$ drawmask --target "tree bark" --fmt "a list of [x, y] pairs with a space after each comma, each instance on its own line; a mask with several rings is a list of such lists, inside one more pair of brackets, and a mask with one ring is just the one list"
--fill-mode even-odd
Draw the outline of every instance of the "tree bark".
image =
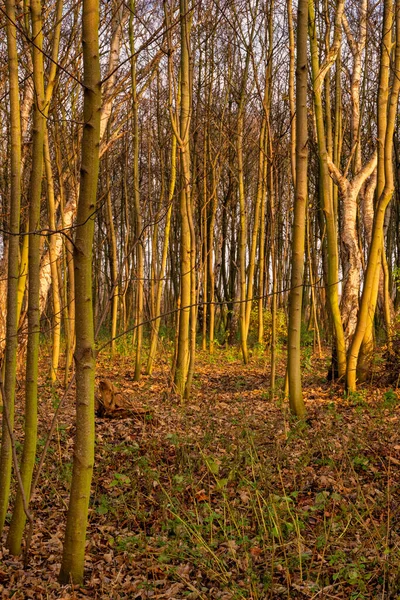
[[60, 576], [60, 582], [82, 584], [84, 569], [85, 543], [91, 483], [94, 459], [94, 393], [95, 357], [92, 294], [92, 258], [99, 162], [100, 125], [101, 109], [101, 83], [98, 34], [99, 28], [99, 0], [83, 0], [82, 17], [82, 33], [84, 76], [84, 125], [82, 141], [81, 172], [74, 254], [76, 313], [76, 431], [72, 480]]
[[303, 417], [305, 413], [305, 407], [303, 398], [301, 376], [301, 347], [300, 347], [303, 286], [305, 240], [305, 221], [308, 190], [307, 172], [308, 160], [308, 130], [307, 107], [307, 83], [308, 69], [307, 48], [308, 0], [299, 0], [297, 20], [297, 54], [296, 77], [296, 186], [294, 207], [292, 253], [292, 269], [289, 308], [288, 343], [288, 365], [289, 401], [291, 411], [298, 417]]
[[[29, 498], [33, 471], [36, 456], [38, 371], [40, 323], [39, 302], [40, 244], [40, 236], [35, 232], [40, 230], [40, 213], [44, 159], [45, 117], [47, 108], [44, 89], [44, 67], [42, 49], [43, 44], [42, 21], [42, 8], [40, 0], [31, 0], [30, 8], [32, 28], [32, 33], [35, 43], [32, 50], [33, 73], [35, 92], [35, 98], [33, 126], [32, 166], [30, 184], [29, 227], [31, 231], [29, 237], [28, 268], [28, 337], [26, 366], [24, 443], [20, 470], [24, 491], [25, 498]], [[14, 508], [7, 540], [7, 544], [12, 554], [20, 554], [23, 531], [25, 526], [26, 518], [23, 504], [22, 491], [18, 489]]]
[[[9, 225], [10, 237], [8, 243], [8, 269], [6, 335], [4, 386], [5, 398], [3, 411], [7, 411], [9, 421], [12, 428], [14, 421], [14, 409], [16, 378], [16, 361], [18, 341], [17, 336], [17, 307], [19, 264], [19, 240], [21, 185], [21, 131], [18, 68], [18, 59], [15, 22], [15, 0], [6, 0], [6, 7], [7, 17], [6, 23], [9, 81], [11, 134], [11, 185]], [[3, 529], [8, 506], [11, 477], [11, 470], [12, 456], [11, 441], [7, 427], [6, 420], [3, 415], [0, 462], [0, 536]]]
[[[364, 344], [364, 363], [368, 356], [373, 340], [372, 331], [378, 291], [379, 273], [381, 265], [381, 255], [383, 247], [383, 234], [386, 209], [392, 197], [394, 189], [393, 156], [393, 138], [396, 121], [397, 109], [400, 87], [400, 0], [396, 0], [394, 12], [393, 0], [385, 0], [382, 38], [379, 88], [377, 104], [378, 120], [378, 151], [377, 184], [376, 193], [377, 201], [374, 219], [371, 242], [357, 326], [350, 349], [347, 371], [347, 387], [350, 392], [356, 391], [357, 367], [359, 362], [361, 345]], [[391, 66], [392, 34], [394, 23], [396, 27], [395, 59], [393, 64], [394, 74], [391, 90], [389, 96], [389, 74]]]

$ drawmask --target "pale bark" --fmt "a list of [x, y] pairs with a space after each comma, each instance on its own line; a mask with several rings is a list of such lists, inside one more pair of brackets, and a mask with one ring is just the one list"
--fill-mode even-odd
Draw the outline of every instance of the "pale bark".
[[[57, 379], [57, 375], [60, 351], [61, 333], [61, 313], [60, 290], [60, 284], [58, 275], [57, 256], [55, 249], [56, 244], [55, 235], [50, 232], [49, 241], [49, 250], [51, 274], [52, 286], [52, 344], [51, 371], [51, 380], [54, 384]], [[44, 151], [45, 168], [47, 187], [47, 199], [49, 226], [50, 231], [56, 231], [55, 218], [56, 210], [55, 203], [54, 184], [52, 171], [48, 137], [47, 132], [45, 136]]]
[[366, 44], [367, 26], [367, 12], [368, 0], [360, 0], [358, 16], [359, 26], [359, 35], [358, 40], [355, 39], [348, 23], [346, 13], [343, 13], [343, 25], [353, 58], [353, 67], [351, 75], [351, 84], [350, 88], [351, 100], [351, 123], [352, 145], [354, 152], [354, 173], [361, 171], [361, 155], [360, 132], [360, 89], [362, 62], [363, 52]]
[[[347, 387], [351, 392], [356, 390], [357, 366], [365, 368], [365, 363], [373, 343], [373, 321], [375, 312], [379, 278], [379, 271], [381, 264], [381, 254], [383, 247], [383, 234], [386, 209], [392, 197], [394, 188], [393, 157], [393, 135], [396, 122], [397, 110], [400, 87], [400, 0], [396, 0], [396, 8], [394, 12], [392, 0], [385, 0], [382, 38], [379, 88], [377, 104], [378, 128], [378, 152], [377, 185], [376, 191], [377, 201], [374, 219], [371, 242], [357, 326], [350, 349], [347, 371]], [[393, 67], [394, 75], [389, 95], [389, 75], [391, 66], [392, 34], [394, 23], [396, 32], [395, 57]], [[363, 356], [359, 356], [362, 343], [364, 344]]]
[[343, 263], [343, 283], [341, 303], [341, 314], [345, 337], [346, 349], [348, 349], [357, 324], [362, 266], [362, 258], [359, 246], [357, 226], [357, 199], [362, 186], [375, 170], [377, 162], [377, 155], [375, 152], [370, 160], [357, 174], [351, 181], [342, 175], [328, 155], [328, 166], [331, 174], [339, 188], [342, 199], [343, 211], [341, 235]]
[[[75, 218], [77, 204], [74, 190], [70, 195], [69, 201], [66, 205], [63, 213], [57, 225], [56, 232], [52, 233], [54, 258], [58, 260], [61, 255], [63, 246], [64, 238], [63, 233], [56, 233], [61, 230], [69, 236], [71, 235], [71, 227]], [[48, 296], [52, 281], [51, 272], [51, 266], [52, 262], [49, 248], [41, 258], [40, 274], [39, 303], [41, 315], [43, 313], [46, 307]]]
[[119, 60], [121, 43], [122, 27], [127, 18], [127, 14], [124, 10], [124, 3], [117, 0], [112, 0], [112, 12], [110, 48], [108, 62], [108, 76], [106, 77], [102, 92], [103, 96], [103, 104], [101, 112], [100, 131], [100, 140], [105, 139], [107, 129], [111, 116], [113, 106], [114, 92], [118, 74], [117, 68]]
[[[107, 69], [108, 76], [104, 85], [105, 91], [105, 96], [101, 111], [101, 123], [100, 154], [104, 153], [106, 146], [106, 138], [105, 134], [112, 115], [112, 109], [114, 101], [114, 95], [113, 91], [116, 83], [117, 71], [114, 70], [118, 63], [118, 59], [121, 45], [121, 24], [125, 18], [123, 14], [118, 10], [113, 20], [112, 27], [112, 32], [110, 44], [110, 51]], [[62, 230], [66, 235], [71, 236], [71, 228], [76, 217], [77, 200], [79, 193], [79, 183], [72, 182], [70, 189], [70, 195], [64, 210], [57, 223], [57, 231]], [[40, 278], [40, 312], [43, 313], [45, 309], [51, 285], [51, 261], [48, 247], [41, 259]], [[61, 255], [63, 247], [63, 234], [55, 233], [55, 237], [54, 250], [57, 261]], [[58, 196], [55, 203], [58, 208], [60, 199]], [[75, 168], [71, 168], [71, 173], [75, 172]]]

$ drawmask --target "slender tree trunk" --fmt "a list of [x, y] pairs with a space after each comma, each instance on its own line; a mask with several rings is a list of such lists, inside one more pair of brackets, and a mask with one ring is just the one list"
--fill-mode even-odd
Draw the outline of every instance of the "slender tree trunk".
[[168, 203], [168, 208], [166, 216], [163, 247], [156, 294], [155, 309], [154, 315], [156, 318], [153, 325], [147, 368], [147, 373], [151, 375], [157, 348], [159, 331], [161, 322], [161, 315], [160, 317], [162, 295], [164, 287], [164, 279], [166, 271], [171, 223], [171, 218], [176, 180], [176, 165], [177, 143], [176, 137], [173, 133], [171, 152], [171, 176], [169, 184]]
[[346, 371], [346, 351], [344, 334], [339, 306], [339, 264], [337, 234], [337, 218], [333, 201], [332, 184], [329, 176], [327, 143], [321, 91], [324, 80], [336, 58], [340, 47], [341, 35], [341, 25], [344, 1], [339, 0], [336, 7], [334, 40], [327, 53], [327, 57], [322, 65], [319, 64], [319, 53], [314, 4], [314, 0], [309, 0], [309, 24], [314, 100], [315, 116], [317, 133], [320, 168], [320, 190], [323, 209], [325, 216], [327, 243], [327, 260], [328, 266], [327, 279], [329, 303], [334, 327], [339, 376], [344, 376]]
[[191, 310], [190, 306], [192, 297], [192, 276], [191, 272], [192, 258], [192, 240], [189, 211], [191, 211], [191, 191], [189, 134], [191, 111], [190, 73], [190, 16], [187, 0], [180, 0], [181, 52], [180, 76], [181, 80], [180, 84], [181, 96], [179, 131], [179, 143], [181, 162], [181, 188], [179, 197], [180, 205], [181, 229], [180, 306], [175, 375], [175, 383], [179, 394], [183, 397], [187, 383], [190, 357], [190, 346], [189, 348]]
[[[68, 236], [64, 242], [64, 272], [65, 326], [66, 345], [65, 352], [65, 364], [64, 383], [65, 387], [68, 385], [70, 368], [72, 364], [75, 345], [75, 298], [74, 279], [73, 256], [73, 244]], [[66, 227], [64, 216], [66, 213], [64, 184], [64, 179], [62, 175], [62, 168], [60, 150], [56, 143], [55, 148], [56, 165], [60, 190], [61, 224], [64, 231]], [[75, 205], [72, 213], [75, 214]]]
[[82, 15], [82, 30], [84, 77], [84, 125], [82, 142], [81, 175], [74, 254], [74, 260], [76, 291], [76, 350], [75, 354], [76, 370], [76, 432], [72, 481], [60, 576], [60, 582], [81, 584], [83, 580], [84, 568], [85, 543], [91, 483], [94, 459], [94, 392], [95, 358], [92, 295], [92, 258], [97, 187], [99, 168], [100, 120], [101, 106], [101, 83], [98, 34], [99, 28], [99, 0], [83, 0]]
[[243, 107], [239, 109], [237, 129], [237, 142], [236, 147], [238, 166], [239, 201], [240, 213], [239, 246], [239, 272], [240, 302], [239, 312], [240, 318], [240, 337], [243, 361], [246, 365], [249, 359], [248, 354], [246, 308], [247, 303], [246, 286], [246, 257], [247, 235], [247, 221], [246, 204], [244, 183], [243, 160]]
[[55, 202], [54, 185], [51, 163], [48, 135], [46, 131], [45, 137], [44, 150], [44, 157], [47, 188], [47, 203], [50, 234], [49, 239], [49, 256], [51, 264], [52, 292], [52, 303], [53, 307], [52, 324], [52, 338], [51, 379], [52, 383], [56, 383], [59, 360], [61, 335], [61, 313], [60, 290], [57, 265], [58, 259], [56, 249], [56, 220], [55, 216], [56, 210]]
[[[309, 274], [311, 295], [311, 312], [313, 324], [314, 336], [314, 352], [317, 344], [318, 348], [319, 357], [323, 356], [322, 355], [322, 350], [321, 346], [319, 326], [318, 322], [316, 300], [315, 285], [315, 281], [313, 267], [313, 263], [311, 254], [310, 231], [310, 222], [308, 212], [306, 214], [306, 234], [307, 254], [307, 258], [309, 270]], [[310, 319], [311, 322], [311, 316]]]
[[[16, 380], [16, 361], [18, 341], [17, 336], [18, 323], [17, 318], [18, 281], [19, 269], [19, 240], [21, 185], [21, 129], [18, 72], [18, 58], [16, 38], [16, 29], [13, 24], [16, 18], [14, 0], [6, 0], [6, 7], [7, 17], [6, 24], [8, 59], [11, 135], [11, 186], [9, 228], [10, 234], [8, 242], [8, 269], [6, 334], [4, 386], [5, 397], [3, 411], [7, 411], [9, 421], [12, 428], [14, 421], [14, 407]], [[11, 442], [6, 421], [3, 415], [2, 424], [2, 435], [0, 461], [0, 536], [3, 529], [8, 506], [11, 478], [11, 465], [12, 461]]]
[[106, 175], [106, 217], [108, 241], [109, 243], [111, 282], [112, 289], [111, 298], [111, 355], [114, 356], [115, 352], [115, 341], [117, 333], [118, 309], [119, 292], [118, 277], [118, 265], [117, 242], [113, 216], [112, 203], [112, 195], [111, 188], [108, 165], [108, 152], [107, 152], [105, 161]]
[[308, 154], [307, 107], [307, 81], [308, 71], [307, 48], [308, 0], [299, 0], [297, 20], [297, 55], [296, 78], [296, 187], [294, 211], [292, 251], [292, 271], [289, 307], [288, 344], [288, 366], [289, 402], [291, 411], [299, 417], [303, 417], [305, 413], [301, 379], [301, 349], [300, 345], [304, 263], [305, 239], [305, 222], [308, 187], [307, 176]]
[[[270, 210], [271, 260], [272, 282], [271, 313], [271, 367], [270, 388], [273, 396], [275, 390], [276, 368], [276, 363], [277, 359], [276, 350], [277, 318], [277, 285], [276, 252], [276, 205], [273, 164], [271, 163], [269, 169], [269, 188]], [[272, 144], [270, 141], [270, 154], [272, 159], [273, 148], [272, 150]]]
[[[39, 339], [40, 331], [39, 292], [40, 260], [40, 236], [32, 232], [29, 237], [28, 276], [29, 287], [28, 292], [28, 338], [26, 368], [25, 407], [25, 436], [20, 470], [25, 496], [29, 500], [32, 475], [35, 461], [37, 436], [37, 402], [38, 380]], [[43, 169], [43, 156], [45, 132], [45, 112], [46, 108], [44, 86], [43, 55], [41, 51], [43, 43], [42, 24], [42, 8], [40, 0], [32, 0], [30, 5], [32, 28], [32, 33], [35, 43], [32, 50], [33, 62], [33, 73], [35, 89], [35, 103], [33, 125], [32, 167], [30, 185], [30, 196], [29, 221], [31, 232], [40, 231], [40, 215]], [[7, 540], [7, 545], [13, 554], [20, 554], [22, 537], [26, 521], [21, 490], [18, 490]]]
[[[215, 263], [214, 235], [217, 206], [217, 181], [215, 164], [211, 164], [211, 195], [209, 201], [210, 205], [208, 221], [208, 276], [209, 324], [209, 350], [211, 356], [214, 352], [215, 330]], [[208, 153], [211, 159], [210, 139], [208, 137]]]
[[135, 370], [134, 379], [138, 382], [141, 378], [142, 350], [143, 338], [143, 318], [144, 296], [144, 258], [142, 236], [142, 216], [140, 202], [139, 167], [139, 134], [138, 111], [138, 99], [136, 77], [136, 57], [135, 50], [134, 19], [136, 0], [130, 0], [129, 37], [130, 41], [131, 61], [132, 114], [133, 118], [133, 183], [134, 187], [133, 196], [134, 200], [135, 228], [135, 239], [136, 245], [135, 249], [136, 259], [136, 316], [135, 320], [136, 328], [136, 347]]
[[264, 309], [265, 301], [264, 297], [265, 283], [265, 247], [266, 225], [265, 217], [266, 213], [266, 187], [268, 164], [267, 156], [268, 148], [268, 138], [267, 127], [264, 133], [263, 148], [264, 156], [262, 178], [261, 206], [260, 219], [259, 252], [259, 273], [258, 292], [259, 296], [258, 301], [258, 342], [260, 345], [264, 344]]
[[292, 179], [294, 189], [296, 186], [296, 122], [295, 99], [295, 90], [294, 86], [295, 80], [295, 42], [293, 24], [293, 17], [292, 0], [287, 0], [288, 29], [289, 31], [289, 84], [288, 88], [290, 115], [290, 147], [291, 169]]

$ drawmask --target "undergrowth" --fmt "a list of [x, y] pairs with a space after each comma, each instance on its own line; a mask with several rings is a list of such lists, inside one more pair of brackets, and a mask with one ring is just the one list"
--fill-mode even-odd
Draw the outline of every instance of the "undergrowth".
[[[221, 350], [215, 360], [204, 359], [198, 363], [195, 391], [191, 402], [183, 406], [168, 390], [168, 372], [135, 384], [129, 358], [103, 362], [101, 375], [113, 378], [121, 390], [150, 406], [152, 411], [144, 417], [115, 420], [97, 420], [96, 457], [88, 534], [86, 587], [62, 592], [56, 581], [61, 552], [62, 531], [71, 478], [71, 452], [74, 432], [72, 402], [64, 409], [49, 455], [40, 489], [31, 502], [36, 525], [32, 546], [31, 566], [39, 576], [34, 598], [91, 598], [136, 599], [155, 598], [227, 600], [306, 599], [400, 599], [400, 489], [400, 416], [398, 390], [393, 387], [381, 390], [370, 387], [344, 398], [342, 388], [324, 383], [325, 358], [317, 361], [311, 356], [312, 366], [305, 376], [306, 421], [292, 419], [282, 394], [268, 395], [268, 377], [265, 358], [255, 356], [250, 367], [242, 367], [238, 357]], [[4, 552], [5, 573], [0, 568], [0, 585], [14, 599], [25, 598], [29, 574]], [[42, 401], [40, 440], [44, 439], [43, 425], [54, 407], [54, 395], [44, 386], [48, 398]]]

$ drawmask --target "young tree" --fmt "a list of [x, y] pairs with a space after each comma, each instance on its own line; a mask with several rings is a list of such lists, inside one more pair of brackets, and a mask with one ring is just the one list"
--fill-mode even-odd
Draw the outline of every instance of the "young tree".
[[291, 264], [292, 268], [290, 298], [289, 303], [288, 356], [289, 403], [292, 412], [299, 417], [303, 417], [305, 413], [301, 379], [301, 350], [300, 346], [302, 311], [305, 238], [305, 221], [308, 191], [307, 177], [308, 155], [307, 85], [308, 71], [307, 44], [308, 18], [308, 0], [299, 0], [297, 19], [297, 53], [296, 76], [296, 181], [293, 226], [292, 257]]
[[[7, 539], [7, 545], [13, 554], [20, 554], [22, 538], [26, 520], [23, 494], [29, 503], [30, 490], [36, 454], [37, 432], [38, 369], [39, 361], [40, 309], [40, 237], [37, 233], [40, 229], [40, 223], [42, 184], [44, 165], [44, 148], [46, 136], [46, 117], [48, 113], [56, 76], [56, 61], [60, 36], [60, 24], [62, 0], [58, 0], [52, 52], [53, 60], [50, 65], [46, 90], [44, 86], [43, 31], [41, 0], [32, 0], [30, 6], [32, 33], [35, 42], [32, 46], [33, 77], [35, 90], [33, 125], [32, 163], [30, 185], [29, 224], [28, 272], [28, 335], [26, 363], [25, 410], [24, 441], [20, 471], [23, 488], [17, 490], [16, 500]], [[51, 205], [52, 183], [52, 175], [47, 171], [50, 196], [49, 201]], [[57, 334], [58, 324], [53, 339], [53, 346], [56, 350], [53, 360], [57, 352]], [[53, 271], [54, 277], [53, 286], [58, 285], [58, 275]]]
[[[10, 235], [8, 243], [8, 267], [7, 306], [5, 361], [4, 384], [4, 411], [7, 411], [11, 428], [14, 421], [14, 404], [16, 381], [16, 360], [18, 340], [17, 335], [17, 311], [19, 260], [19, 240], [21, 185], [21, 133], [17, 45], [16, 38], [17, 30], [14, 24], [16, 22], [15, 5], [15, 0], [6, 0], [6, 7], [7, 18], [6, 23], [9, 79], [11, 135], [11, 181], [9, 231]], [[0, 535], [2, 533], [8, 507], [9, 494], [11, 478], [11, 439], [8, 431], [6, 419], [2, 419], [2, 438], [0, 461]]]
[[144, 291], [144, 259], [142, 235], [142, 213], [140, 201], [140, 194], [139, 153], [138, 101], [136, 67], [135, 42], [134, 28], [135, 0], [130, 0], [129, 34], [131, 58], [131, 80], [132, 102], [133, 140], [133, 204], [135, 219], [135, 244], [136, 266], [136, 315], [135, 320], [136, 328], [136, 342], [135, 381], [139, 381], [141, 377], [143, 331], [142, 319], [143, 321]]
[[94, 391], [95, 357], [92, 295], [92, 263], [94, 228], [99, 167], [100, 122], [101, 110], [101, 85], [99, 43], [99, 0], [83, 0], [82, 9], [82, 27], [84, 104], [83, 111], [84, 124], [81, 155], [81, 175], [74, 250], [74, 262], [76, 290], [76, 349], [75, 353], [76, 371], [76, 432], [73, 469], [70, 498], [60, 574], [60, 581], [64, 583], [83, 583], [85, 544], [89, 501], [94, 459]]
[[179, 131], [175, 131], [179, 145], [181, 165], [180, 191], [179, 195], [181, 226], [180, 303], [178, 344], [176, 353], [175, 382], [178, 391], [182, 397], [189, 392], [187, 387], [188, 381], [189, 365], [192, 358], [193, 348], [189, 342], [194, 332], [190, 333], [191, 319], [193, 320], [193, 313], [190, 306], [193, 295], [192, 263], [192, 258], [194, 251], [193, 245], [194, 241], [191, 223], [192, 218], [190, 148], [189, 141], [190, 124], [192, 108], [190, 63], [191, 49], [190, 37], [191, 23], [191, 15], [187, 0], [180, 0], [180, 34], [181, 38], [180, 83], [180, 108]]
[[318, 144], [319, 170], [320, 185], [319, 189], [321, 202], [325, 217], [327, 244], [327, 279], [329, 303], [334, 329], [339, 376], [344, 376], [346, 371], [346, 351], [344, 334], [339, 305], [339, 264], [337, 224], [337, 213], [334, 206], [332, 189], [328, 167], [328, 145], [327, 141], [330, 131], [326, 131], [322, 97], [322, 89], [324, 81], [339, 52], [341, 41], [342, 18], [344, 6], [344, 0], [338, 0], [336, 7], [333, 41], [322, 64], [320, 64], [320, 54], [314, 0], [309, 0], [309, 23], [312, 78], [315, 118]]

